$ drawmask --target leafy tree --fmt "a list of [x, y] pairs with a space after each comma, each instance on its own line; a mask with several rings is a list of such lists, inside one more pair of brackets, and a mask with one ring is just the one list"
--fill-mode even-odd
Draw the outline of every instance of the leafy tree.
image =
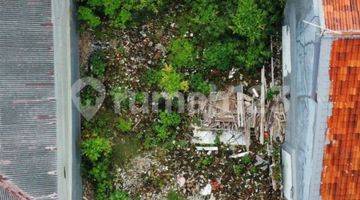
[[230, 69], [231, 61], [236, 52], [236, 44], [231, 42], [225, 43], [217, 42], [217, 43], [210, 45], [204, 52], [204, 64], [209, 68], [216, 68], [222, 70], [226, 70]]
[[95, 15], [91, 9], [87, 7], [81, 6], [80, 6], [78, 10], [78, 16], [79, 20], [81, 20], [87, 23], [91, 28], [95, 28], [101, 24], [101, 21], [99, 17]]
[[245, 68], [249, 70], [254, 68], [255, 67], [261, 67], [262, 64], [264, 64], [265, 60], [270, 57], [271, 53], [267, 48], [266, 50], [265, 44], [261, 43], [260, 44], [256, 43], [253, 43], [253, 45], [249, 45], [246, 51], [242, 54], [240, 54], [236, 57], [237, 61], [241, 63]]
[[225, 19], [220, 13], [219, 5], [212, 0], [197, 0], [193, 1], [190, 1], [191, 9], [190, 21], [192, 22], [191, 30], [195, 30], [201, 35], [203, 40], [210, 40], [218, 37], [225, 32], [227, 28], [227, 24]]
[[101, 24], [100, 18], [104, 18], [110, 21], [111, 25], [117, 28], [125, 28], [128, 23], [132, 21], [134, 15], [146, 13], [145, 11], [149, 11], [152, 13], [158, 13], [161, 8], [165, 4], [166, 0], [143, 0], [139, 1], [131, 0], [122, 1], [118, 0], [78, 0], [82, 5], [79, 10], [79, 19], [87, 23], [90, 27], [94, 28]]
[[235, 15], [234, 15], [232, 20], [234, 24], [233, 31], [241, 36], [247, 37], [250, 41], [254, 41], [259, 40], [263, 38], [265, 34], [266, 20], [266, 16], [263, 11], [264, 10], [259, 9], [255, 1], [256, 0], [242, 0], [240, 1], [239, 2], [238, 7]]

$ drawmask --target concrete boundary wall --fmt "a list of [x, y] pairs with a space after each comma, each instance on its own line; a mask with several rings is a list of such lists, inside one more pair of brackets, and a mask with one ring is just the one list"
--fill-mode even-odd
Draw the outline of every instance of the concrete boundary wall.
[[76, 12], [74, 1], [70, 0], [52, 0], [52, 12], [54, 27], [54, 54], [55, 76], [55, 96], [57, 100], [57, 107], [56, 111], [57, 115], [57, 132], [58, 164], [57, 168], [58, 174], [58, 198], [62, 200], [73, 200], [82, 199], [81, 195], [80, 160], [79, 146], [80, 120], [80, 116], [72, 102], [71, 91], [71, 86], [79, 78], [78, 67], [78, 49], [75, 14]]

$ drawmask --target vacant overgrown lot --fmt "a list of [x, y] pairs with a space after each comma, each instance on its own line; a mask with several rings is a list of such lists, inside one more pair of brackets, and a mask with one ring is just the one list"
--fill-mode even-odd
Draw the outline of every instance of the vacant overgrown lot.
[[[269, 173], [269, 167], [274, 161], [266, 151], [266, 145], [260, 145], [254, 142], [250, 149], [251, 153], [239, 159], [229, 158], [233, 153], [245, 151], [245, 147], [231, 147], [217, 142], [220, 151], [211, 153], [195, 151], [194, 145], [190, 143], [192, 132], [192, 125], [201, 120], [199, 116], [185, 113], [167, 112], [160, 96], [159, 111], [152, 110], [149, 106], [149, 113], [134, 112], [130, 104], [138, 108], [145, 102], [156, 97], [147, 95], [154, 91], [168, 93], [167, 98], [175, 98], [178, 91], [186, 95], [192, 92], [199, 92], [208, 96], [213, 89], [220, 90], [246, 82], [250, 88], [260, 81], [260, 67], [269, 66], [271, 57], [279, 58], [277, 46], [280, 35], [283, 5], [284, 1], [256, 0], [174, 0], [78, 0], [78, 17], [80, 24], [80, 60], [82, 77], [92, 77], [102, 81], [107, 91], [105, 100], [95, 117], [88, 121], [83, 118], [82, 125], [82, 165], [84, 181], [84, 197], [90, 199], [126, 200], [131, 199], [204, 199], [212, 197], [218, 199], [280, 199], [280, 188], [274, 190]], [[93, 106], [99, 93], [90, 87], [85, 87], [81, 94], [81, 103], [83, 107]], [[210, 183], [212, 187], [211, 195], [198, 195], [205, 186]], [[274, 41], [274, 52], [270, 48], [270, 41]], [[274, 153], [279, 158], [279, 150], [276, 146]], [[276, 94], [271, 93], [268, 102]], [[280, 173], [275, 175], [280, 179]], [[173, 106], [174, 111], [178, 108]]]

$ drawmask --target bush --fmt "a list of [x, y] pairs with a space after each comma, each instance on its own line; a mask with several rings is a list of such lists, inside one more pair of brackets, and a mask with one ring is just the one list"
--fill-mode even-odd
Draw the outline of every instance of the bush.
[[167, 195], [167, 200], [183, 200], [184, 198], [179, 194], [175, 191], [170, 191]]
[[243, 0], [239, 1], [238, 7], [235, 15], [234, 15], [232, 20], [234, 24], [233, 31], [241, 36], [247, 37], [250, 41], [254, 41], [262, 39], [266, 34], [265, 35], [266, 20], [266, 16], [262, 10], [258, 8], [257, 3], [253, 0]]
[[160, 112], [159, 116], [158, 117], [158, 121], [152, 124], [151, 128], [143, 132], [144, 133], [140, 136], [145, 140], [144, 143], [145, 148], [152, 148], [157, 146], [161, 146], [165, 148], [171, 148], [176, 144], [172, 144], [175, 139], [177, 134], [177, 129], [181, 122], [181, 118], [179, 114], [178, 113]]
[[206, 169], [204, 168], [208, 167], [213, 164], [214, 160], [214, 157], [210, 156], [205, 156], [207, 157], [203, 157], [198, 161], [197, 166], [198, 169]]
[[240, 176], [244, 174], [246, 169], [245, 168], [243, 165], [233, 165], [233, 170], [236, 176]]
[[220, 10], [218, 5], [214, 1], [210, 0], [196, 0], [194, 1], [190, 1], [191, 11], [190, 21], [193, 23], [191, 28], [188, 29], [192, 30], [196, 30], [202, 37], [202, 39], [209, 40], [213, 39], [218, 37], [226, 31], [227, 25], [226, 21], [223, 16], [220, 15]]
[[198, 92], [199, 92], [205, 95], [209, 95], [211, 91], [211, 86], [208, 82], [204, 80], [201, 74], [195, 74], [191, 76], [190, 85], [193, 91]]
[[219, 42], [213, 44], [206, 49], [205, 48], [204, 55], [204, 63], [206, 67], [211, 68], [216, 68], [222, 70], [228, 70], [230, 67], [232, 59], [236, 52], [236, 45], [235, 43], [231, 43], [229, 42], [224, 44]]
[[116, 191], [112, 193], [109, 199], [110, 200], [131, 200], [130, 195], [126, 192], [120, 190], [116, 190]]
[[172, 67], [171, 65], [165, 65], [160, 74], [161, 78], [159, 82], [159, 86], [164, 90], [170, 95], [172, 95], [181, 90], [182, 91], [187, 91], [189, 87], [188, 82], [183, 80], [183, 76], [175, 71]]
[[135, 1], [131, 0], [127, 1], [111, 0], [78, 0], [84, 6], [80, 6], [79, 11], [79, 19], [85, 22], [89, 26], [93, 28], [98, 27], [101, 23], [100, 18], [104, 18], [110, 21], [111, 25], [117, 28], [125, 28], [132, 20], [134, 16], [146, 13], [147, 12], [158, 13], [164, 4], [166, 0], [147, 0]]
[[236, 58], [239, 63], [247, 69], [249, 70], [254, 68], [257, 67], [261, 67], [264, 63], [266, 59], [270, 57], [271, 53], [265, 46], [264, 44], [260, 44], [254, 43], [248, 47], [246, 52], [243, 54], [239, 54]]
[[161, 79], [162, 74], [161, 76], [161, 71], [159, 71], [152, 69], [148, 69], [144, 74], [142, 78], [144, 82], [145, 82], [147, 86], [151, 87], [152, 86], [157, 86], [158, 82], [159, 83]]
[[117, 128], [121, 131], [125, 133], [131, 131], [133, 123], [132, 125], [132, 123], [130, 119], [128, 120], [121, 118], [119, 118], [117, 126]]
[[82, 154], [88, 159], [92, 162], [96, 162], [100, 157], [107, 157], [111, 152], [111, 145], [109, 140], [104, 138], [96, 137], [98, 138], [89, 139], [87, 140], [82, 142], [81, 146], [82, 150]]
[[180, 124], [181, 120], [180, 115], [176, 113], [162, 112], [161, 112], [159, 116], [159, 122], [155, 124], [154, 128], [155, 134], [156, 132], [157, 140], [160, 142], [166, 142], [166, 141], [174, 136], [174, 129]]
[[189, 40], [185, 39], [176, 39], [171, 42], [169, 49], [170, 53], [169, 58], [170, 64], [177, 68], [180, 67], [190, 67], [194, 65], [195, 64], [196, 54], [195, 48], [191, 42]]
[[92, 10], [90, 8], [82, 6], [80, 6], [78, 10], [78, 16], [79, 20], [81, 20], [87, 23], [91, 28], [95, 28], [101, 24], [100, 18], [94, 14]]
[[100, 78], [104, 77], [106, 68], [106, 64], [104, 58], [104, 53], [102, 52], [96, 52], [91, 58], [90, 63], [91, 67], [91, 71], [94, 76]]

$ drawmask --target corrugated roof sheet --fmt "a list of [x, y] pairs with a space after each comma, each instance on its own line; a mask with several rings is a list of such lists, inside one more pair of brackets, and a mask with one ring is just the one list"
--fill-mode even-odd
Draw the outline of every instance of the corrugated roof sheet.
[[5, 0], [0, 2], [0, 127], [0, 173], [28, 195], [35, 198], [48, 199], [57, 192], [57, 177], [56, 173], [57, 165], [56, 151], [50, 151], [48, 147], [56, 147], [56, 112], [54, 68], [52, 13], [51, 0], [23, 0], [19, 1]]
[[326, 27], [332, 30], [341, 31], [355, 31], [353, 30], [359, 31], [360, 29], [360, 0], [323, 0], [324, 11]]
[[340, 39], [333, 42], [330, 64], [330, 78], [331, 82], [330, 101], [333, 103], [332, 114], [328, 121], [328, 127], [327, 138], [330, 142], [325, 148], [323, 165], [322, 184], [321, 189], [322, 199], [329, 200], [351, 200], [360, 199], [360, 94], [360, 39]]

